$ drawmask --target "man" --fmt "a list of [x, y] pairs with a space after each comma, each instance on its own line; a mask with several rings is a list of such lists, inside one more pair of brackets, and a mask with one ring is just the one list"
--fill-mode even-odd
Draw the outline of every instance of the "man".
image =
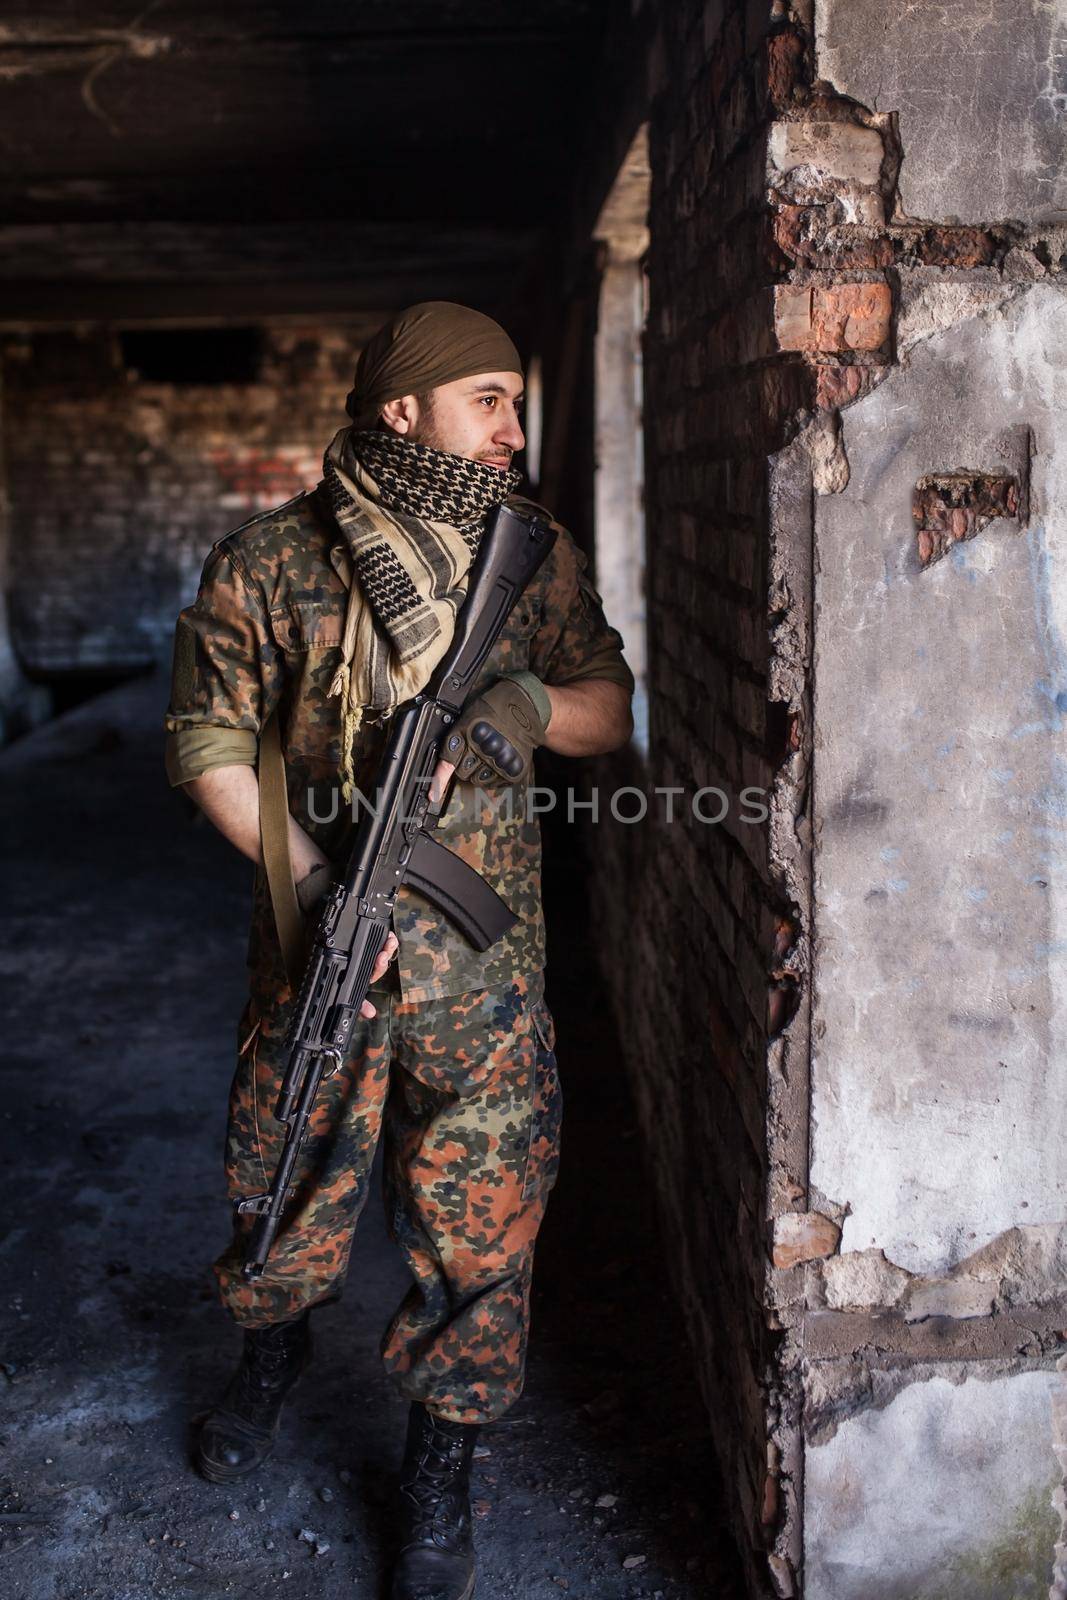
[[[284, 1401], [310, 1355], [309, 1310], [339, 1297], [379, 1135], [383, 1134], [387, 1220], [415, 1280], [382, 1337], [384, 1364], [411, 1405], [400, 1495], [402, 1546], [393, 1580], [393, 1600], [466, 1600], [475, 1585], [468, 1484], [477, 1427], [504, 1414], [523, 1388], [533, 1247], [558, 1164], [561, 1105], [552, 1020], [544, 1001], [539, 829], [523, 804], [536, 745], [573, 756], [609, 751], [630, 738], [632, 678], [571, 535], [559, 528], [555, 548], [512, 612], [438, 766], [432, 794], [444, 804], [436, 836], [484, 875], [519, 918], [513, 930], [485, 952], [475, 951], [443, 914], [405, 887], [344, 1067], [324, 1082], [295, 1175], [292, 1203], [261, 1279], [247, 1284], [240, 1275], [245, 1219], [215, 1267], [223, 1303], [245, 1330], [242, 1363], [198, 1435], [197, 1466], [211, 1480], [229, 1483], [254, 1469], [271, 1450]], [[463, 306], [431, 301], [411, 308], [381, 330], [361, 353], [345, 426], [327, 448], [321, 485], [220, 540], [207, 561], [197, 601], [178, 618], [167, 752], [168, 774], [257, 868], [249, 962], [252, 979], [228, 1113], [227, 1174], [231, 1198], [266, 1187], [286, 1132], [273, 1116], [300, 957], [300, 911], [311, 914], [348, 856], [354, 819], [347, 799], [370, 798], [390, 714], [421, 689], [449, 643], [487, 511], [515, 493], [514, 453], [521, 449], [522, 364], [508, 335], [492, 320]], [[496, 760], [470, 734], [480, 721], [502, 737]]]

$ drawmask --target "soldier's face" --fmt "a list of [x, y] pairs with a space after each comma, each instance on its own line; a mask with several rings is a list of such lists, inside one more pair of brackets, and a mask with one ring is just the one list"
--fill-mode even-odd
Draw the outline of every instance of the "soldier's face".
[[513, 454], [524, 447], [525, 439], [520, 423], [523, 383], [519, 373], [496, 372], [456, 380], [433, 389], [422, 405], [413, 396], [414, 412], [407, 434], [415, 442], [490, 464], [504, 471], [510, 466]]

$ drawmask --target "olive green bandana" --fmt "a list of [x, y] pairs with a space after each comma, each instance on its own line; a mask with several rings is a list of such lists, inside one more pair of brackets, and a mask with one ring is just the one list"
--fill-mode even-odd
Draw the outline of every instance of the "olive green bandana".
[[346, 408], [357, 429], [373, 428], [386, 402], [408, 394], [420, 394], [469, 375], [505, 372], [522, 375], [522, 361], [511, 339], [496, 321], [475, 309], [452, 302], [428, 301], [408, 307], [377, 331], [362, 350]]
[[521, 480], [521, 474], [417, 444], [389, 430], [359, 431], [346, 427], [337, 432], [324, 457], [324, 486], [350, 562], [349, 595], [342, 641], [342, 660], [327, 692], [342, 698], [341, 779], [346, 802], [353, 796], [352, 749], [365, 713], [372, 710], [381, 721], [423, 689], [451, 641], [488, 510], [506, 500]]

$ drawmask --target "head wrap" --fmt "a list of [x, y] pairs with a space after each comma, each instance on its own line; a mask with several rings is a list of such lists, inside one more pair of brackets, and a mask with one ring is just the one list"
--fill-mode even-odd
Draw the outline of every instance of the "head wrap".
[[359, 357], [353, 386], [345, 406], [357, 429], [373, 428], [385, 403], [408, 394], [419, 394], [462, 377], [491, 372], [523, 372], [521, 361], [514, 344], [497, 322], [476, 310], [448, 301], [427, 301], [407, 308], [370, 338]]

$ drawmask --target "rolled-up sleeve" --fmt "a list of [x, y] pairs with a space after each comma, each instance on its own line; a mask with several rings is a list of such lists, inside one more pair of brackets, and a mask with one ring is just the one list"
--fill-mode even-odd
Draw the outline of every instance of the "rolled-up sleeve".
[[540, 624], [531, 644], [530, 669], [548, 685], [563, 685], [594, 678], [617, 682], [632, 695], [635, 679], [623, 656], [623, 639], [605, 618], [602, 599], [589, 579], [587, 559], [567, 530], [556, 524], [557, 539], [550, 558], [550, 573]]
[[259, 731], [279, 701], [281, 689], [280, 653], [275, 643], [264, 604], [230, 553], [217, 547], [205, 565], [196, 602], [181, 612], [176, 626], [170, 704], [165, 718], [167, 775], [172, 785], [183, 784], [213, 769], [229, 765], [256, 765]]

